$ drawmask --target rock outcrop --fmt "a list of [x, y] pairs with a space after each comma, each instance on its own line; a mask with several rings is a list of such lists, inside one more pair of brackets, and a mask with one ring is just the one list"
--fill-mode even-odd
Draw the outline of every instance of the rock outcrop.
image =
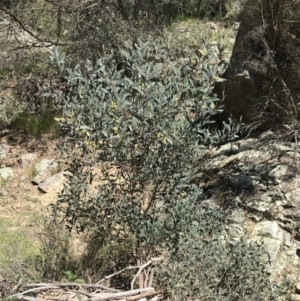
[[299, 59], [300, 31], [299, 21], [300, 9], [300, 1], [282, 0], [271, 1], [267, 0], [247, 0], [244, 5], [244, 9], [240, 15], [240, 24], [229, 66], [223, 77], [228, 80], [224, 83], [220, 84], [216, 87], [216, 91], [222, 100], [224, 94], [225, 117], [231, 115], [238, 119], [242, 116], [245, 123], [255, 123], [262, 128], [268, 128], [284, 124], [288, 120], [297, 120], [299, 112], [300, 90], [300, 63]]
[[46, 179], [46, 180], [39, 184], [38, 188], [41, 192], [45, 193], [49, 192], [53, 190], [57, 190], [62, 188], [64, 184], [66, 179], [64, 175], [64, 171], [57, 173], [50, 177]]
[[5, 179], [3, 180], [7, 180], [13, 178], [14, 173], [13, 172], [12, 168], [8, 167], [3, 167], [5, 168], [0, 168], [0, 178]]
[[276, 140], [274, 133], [270, 131], [255, 139], [251, 138], [224, 145], [215, 151], [214, 157], [206, 165], [203, 172], [198, 176], [199, 184], [203, 190], [204, 199], [217, 204], [228, 211], [230, 224], [228, 230], [230, 240], [238, 240], [243, 235], [247, 235], [249, 239], [264, 244], [268, 255], [268, 267], [273, 281], [280, 281], [286, 277], [294, 283], [296, 287], [300, 289], [300, 178], [299, 174], [300, 162], [300, 155], [298, 151], [298, 146], [294, 143]]
[[46, 159], [42, 159], [42, 160], [34, 165], [34, 170], [36, 174], [32, 181], [33, 184], [38, 185], [43, 182], [53, 174], [58, 165], [54, 160]]
[[37, 156], [37, 154], [33, 153], [28, 153], [21, 155], [19, 159], [18, 158], [18, 162], [22, 168], [26, 168], [32, 161], [34, 161]]

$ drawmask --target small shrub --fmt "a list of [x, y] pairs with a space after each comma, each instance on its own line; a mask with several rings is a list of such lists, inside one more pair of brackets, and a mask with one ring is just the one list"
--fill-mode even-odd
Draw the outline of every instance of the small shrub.
[[142, 262], [165, 253], [168, 259], [161, 268], [157, 278], [167, 298], [182, 300], [197, 298], [208, 300], [275, 300], [262, 259], [263, 248], [249, 244], [245, 240], [232, 244], [226, 242], [226, 216], [218, 207], [210, 209], [202, 204], [202, 191], [195, 181], [205, 159], [201, 157], [201, 148], [235, 137], [237, 129], [232, 122], [224, 123], [224, 129], [215, 129], [209, 117], [221, 111], [218, 100], [212, 92], [215, 83], [222, 80], [217, 77], [221, 67], [207, 64], [208, 58], [201, 58], [193, 51], [187, 49], [184, 56], [171, 62], [167, 47], [153, 44], [147, 44], [142, 46], [128, 47], [119, 53], [118, 59], [113, 55], [105, 57], [94, 65], [88, 60], [83, 68], [77, 67], [73, 70], [67, 70], [69, 92], [61, 99], [64, 110], [63, 116], [56, 119], [68, 133], [64, 147], [69, 168], [68, 181], [54, 206], [56, 217], [63, 217], [67, 227], [71, 229], [95, 231], [95, 236], [100, 237], [101, 254], [105, 254], [105, 242], [110, 242], [108, 249], [113, 245], [124, 246], [131, 239], [130, 251], [125, 259], [128, 263]]
[[63, 272], [64, 276], [63, 281], [70, 282], [74, 282], [81, 283], [84, 281], [80, 278], [74, 273], [70, 270], [66, 270], [68, 271]]
[[46, 279], [60, 281], [68, 276], [75, 275], [78, 280], [77, 273], [79, 269], [79, 263], [78, 258], [73, 249], [70, 235], [65, 231], [64, 227], [58, 225], [54, 222], [50, 221], [46, 221], [42, 235], [40, 236], [41, 246], [41, 255], [36, 257], [36, 267], [42, 275], [42, 279]]
[[[135, 249], [136, 244], [135, 239], [133, 236], [126, 237], [121, 244], [113, 241], [96, 231], [91, 230], [90, 232], [85, 235], [85, 241], [86, 245], [85, 250], [81, 258], [83, 273], [87, 278], [97, 281], [117, 271], [119, 271], [131, 265], [135, 267], [136, 263], [132, 255]], [[129, 289], [129, 285], [132, 275], [130, 270], [119, 274], [118, 277], [114, 277], [108, 281], [114, 287], [120, 287], [123, 289]]]
[[[152, 44], [146, 44], [142, 46], [128, 47], [116, 56], [112, 55], [98, 61], [95, 66], [88, 60], [83, 71], [78, 67], [68, 71], [69, 94], [63, 99], [64, 115], [59, 119], [61, 126], [69, 132], [65, 150], [74, 158], [69, 164], [69, 181], [58, 201], [58, 208], [64, 212], [70, 227], [75, 226], [80, 230], [94, 226], [96, 220], [100, 232], [112, 236], [113, 241], [123, 240], [131, 233], [136, 237], [136, 257], [145, 248], [176, 241], [179, 232], [171, 230], [179, 223], [180, 215], [169, 208], [185, 209], [188, 205], [191, 209], [199, 202], [201, 191], [192, 181], [199, 168], [199, 153], [201, 144], [208, 145], [235, 137], [236, 130], [231, 120], [221, 131], [209, 126], [213, 123], [209, 118], [222, 110], [218, 106], [219, 99], [211, 92], [215, 83], [222, 80], [218, 77], [223, 65], [210, 66], [203, 60], [202, 55], [187, 49], [185, 56], [173, 64], [165, 47]], [[98, 182], [96, 194], [89, 190], [88, 183], [97, 182], [101, 179], [102, 185]], [[76, 143], [76, 148], [68, 148], [68, 141]], [[92, 167], [100, 168], [100, 173], [93, 173]]]

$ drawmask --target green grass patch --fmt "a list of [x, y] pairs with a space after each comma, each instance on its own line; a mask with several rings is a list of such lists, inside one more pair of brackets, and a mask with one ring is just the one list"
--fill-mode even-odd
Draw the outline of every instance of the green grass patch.
[[38, 114], [29, 114], [28, 112], [24, 111], [17, 116], [11, 123], [9, 127], [13, 130], [22, 131], [32, 136], [38, 136], [42, 134], [52, 134], [53, 138], [57, 138], [60, 134], [60, 127], [54, 119], [56, 113], [49, 111], [44, 111]]
[[35, 257], [40, 254], [40, 243], [29, 230], [24, 227], [17, 219], [12, 221], [11, 217], [0, 217], [0, 272], [8, 282], [15, 283], [22, 277], [29, 278], [33, 278], [36, 273], [34, 266]]
[[35, 74], [46, 72], [48, 67], [46, 63], [40, 61], [38, 62], [33, 61], [26, 64], [22, 65], [18, 68], [17, 73], [18, 74], [20, 75]]
[[83, 279], [82, 279], [75, 273], [70, 270], [68, 270], [63, 272], [64, 276], [63, 280], [66, 282], [71, 282], [84, 283]]
[[199, 20], [199, 17], [195, 14], [189, 13], [183, 14], [184, 13], [177, 15], [172, 19], [173, 24], [174, 23], [179, 22], [191, 21], [195, 21]]
[[12, 74], [12, 69], [11, 69], [7, 67], [2, 67], [4, 68], [0, 68], [0, 78], [2, 78], [10, 74], [11, 72]]

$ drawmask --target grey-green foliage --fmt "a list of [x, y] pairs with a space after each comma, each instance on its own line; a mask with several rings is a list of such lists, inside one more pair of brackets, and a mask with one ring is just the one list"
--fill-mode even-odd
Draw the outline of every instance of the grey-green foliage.
[[[68, 181], [58, 199], [55, 210], [63, 214], [67, 226], [82, 231], [88, 227], [111, 241], [121, 244], [132, 239], [132, 257], [144, 261], [165, 250], [172, 258], [162, 269], [162, 279], [168, 279], [166, 287], [171, 290], [170, 295], [178, 293], [182, 301], [188, 296], [198, 297], [200, 291], [214, 296], [208, 300], [239, 300], [235, 297], [238, 293], [245, 299], [254, 295], [261, 301], [267, 294], [255, 295], [258, 286], [252, 284], [258, 279], [264, 278], [258, 285], [265, 284], [264, 291], [270, 293], [257, 250], [241, 242], [241, 247], [222, 244], [219, 238], [224, 231], [225, 217], [219, 209], [209, 210], [202, 206], [202, 192], [196, 180], [204, 159], [201, 154], [201, 150], [222, 140], [235, 138], [238, 127], [231, 120], [221, 129], [214, 129], [211, 116], [220, 112], [219, 101], [212, 92], [215, 83], [222, 80], [218, 77], [223, 65], [210, 66], [206, 62], [214, 54], [207, 53], [205, 57], [200, 53], [186, 49], [175, 60], [165, 45], [147, 44], [127, 46], [122, 51], [105, 56], [94, 65], [89, 61], [83, 66], [67, 70], [68, 93], [61, 98], [64, 111], [59, 123], [69, 134], [65, 142], [64, 148], [69, 166]], [[237, 284], [236, 271], [242, 280]], [[205, 286], [197, 279], [206, 279]], [[219, 293], [219, 299], [214, 298]]]
[[[96, 223], [100, 230], [110, 232], [119, 225], [125, 230], [135, 234], [140, 243], [158, 244], [158, 240], [164, 242], [178, 235], [175, 230], [179, 217], [169, 211], [177, 206], [192, 208], [191, 204], [199, 202], [200, 190], [192, 181], [201, 165], [200, 153], [202, 144], [212, 144], [221, 140], [234, 138], [236, 129], [231, 121], [221, 130], [210, 130], [211, 116], [221, 111], [218, 107], [218, 100], [212, 91], [215, 82], [222, 80], [217, 77], [221, 66], [210, 66], [195, 54], [187, 52], [185, 57], [178, 61], [170, 61], [167, 48], [149, 44], [142, 47], [128, 48], [121, 52], [122, 70], [117, 70], [119, 66], [112, 55], [100, 60], [94, 66], [88, 60], [84, 68], [77, 67], [73, 70], [68, 70], [69, 94], [63, 99], [64, 111], [62, 126], [69, 131], [68, 141], [76, 143], [76, 148], [72, 150], [73, 159], [70, 163], [70, 170], [73, 175], [69, 177], [69, 184], [59, 199], [58, 205], [68, 203], [66, 213], [69, 223], [83, 228]], [[103, 184], [97, 186], [97, 192], [88, 194], [88, 184], [95, 180]], [[101, 170], [101, 175], [94, 173], [91, 168], [95, 166]]]
[[278, 294], [277, 288], [272, 286], [269, 280], [269, 275], [266, 269], [268, 263], [267, 259], [268, 257], [263, 247], [247, 241], [246, 237], [243, 237], [234, 243], [229, 243], [225, 230], [226, 226], [226, 215], [215, 209], [204, 206], [198, 206], [195, 220], [191, 223], [186, 224], [186, 228], [181, 236], [177, 246], [177, 251], [171, 253], [168, 259], [160, 268], [159, 279], [168, 292], [169, 300], [186, 300], [235, 301], [277, 300]]
[[52, 47], [48, 49], [49, 57], [49, 64], [50, 66], [53, 65], [58, 68], [58, 71], [63, 72], [65, 68], [65, 53], [59, 53], [59, 51], [57, 47]]

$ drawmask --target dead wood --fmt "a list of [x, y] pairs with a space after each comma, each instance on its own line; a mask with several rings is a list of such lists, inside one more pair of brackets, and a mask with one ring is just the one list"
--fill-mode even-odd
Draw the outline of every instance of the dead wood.
[[71, 282], [69, 283], [55, 283], [51, 284], [41, 283], [29, 284], [25, 286], [28, 287], [44, 287], [54, 285], [58, 287], [74, 287], [91, 288], [99, 288], [105, 290], [116, 292], [120, 292], [122, 291], [114, 288], [112, 288], [99, 284], [91, 284], [81, 283]]
[[125, 297], [129, 297], [136, 296], [139, 298], [135, 299], [131, 299], [125, 298], [125, 300], [137, 300], [144, 297], [146, 293], [148, 297], [148, 295], [153, 295], [156, 293], [154, 289], [155, 288], [145, 288], [143, 289], [137, 289], [124, 292], [108, 294], [105, 294], [105, 296], [102, 295], [104, 294], [100, 294], [92, 298], [91, 297], [91, 301], [101, 301], [117, 299], [121, 299]]

